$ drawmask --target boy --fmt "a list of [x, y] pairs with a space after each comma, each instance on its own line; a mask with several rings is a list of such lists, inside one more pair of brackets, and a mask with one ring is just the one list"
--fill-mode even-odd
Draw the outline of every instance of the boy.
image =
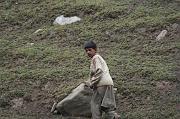
[[92, 41], [89, 41], [85, 43], [84, 48], [87, 54], [91, 59], [90, 72], [90, 80], [86, 82], [86, 85], [93, 89], [93, 95], [91, 101], [91, 105], [92, 119], [101, 119], [102, 117], [102, 112], [105, 112], [106, 116], [104, 117], [107, 119], [118, 119], [119, 117], [115, 112], [116, 106], [114, 92], [113, 88], [114, 84], [112, 79], [109, 73], [109, 70], [107, 65], [103, 58], [97, 53], [97, 48], [96, 44]]

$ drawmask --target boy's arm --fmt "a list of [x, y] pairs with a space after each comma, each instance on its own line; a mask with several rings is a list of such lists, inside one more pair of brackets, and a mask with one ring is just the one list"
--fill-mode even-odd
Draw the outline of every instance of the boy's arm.
[[101, 69], [97, 69], [95, 73], [91, 79], [91, 85], [94, 86], [99, 82], [101, 78], [100, 78], [102, 75], [103, 71]]
[[91, 88], [96, 87], [97, 84], [100, 80], [100, 78], [102, 74], [102, 70], [100, 69], [98, 69], [91, 78], [91, 79], [88, 80], [84, 82], [86, 86], [93, 87]]
[[102, 74], [102, 70], [100, 69], [98, 69], [92, 77], [92, 78], [84, 82], [86, 86], [93, 87], [91, 88], [95, 87], [96, 87], [96, 86], [100, 80], [100, 78]]
[[96, 86], [100, 80], [103, 72], [102, 68], [102, 64], [99, 58], [97, 56], [94, 60], [93, 58], [93, 65], [95, 66], [96, 70], [94, 74], [92, 75], [91, 80], [91, 86]]

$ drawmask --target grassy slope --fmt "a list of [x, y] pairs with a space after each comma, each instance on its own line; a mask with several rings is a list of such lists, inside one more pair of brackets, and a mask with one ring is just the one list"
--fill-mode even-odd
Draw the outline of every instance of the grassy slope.
[[[174, 73], [179, 71], [179, 53], [180, 45], [178, 30], [173, 29], [172, 24], [180, 22], [180, 12], [178, 0], [112, 0], [94, 0], [96, 1], [83, 0], [1, 0], [0, 5], [0, 11], [2, 15], [0, 17], [1, 24], [0, 25], [1, 34], [0, 43], [0, 108], [0, 116], [6, 118], [33, 118], [41, 117], [52, 118], [53, 116], [48, 113], [54, 99], [59, 100], [63, 98], [68, 92], [82, 81], [88, 79], [89, 66], [89, 62], [83, 50], [83, 45], [84, 41], [91, 39], [95, 40], [98, 44], [100, 52], [107, 62], [115, 82], [115, 86], [118, 88], [117, 97], [118, 112], [125, 118], [147, 119], [177, 119], [179, 116], [177, 107], [180, 101], [179, 87], [180, 88], [178, 77]], [[82, 18], [82, 21], [70, 25], [60, 26], [53, 26], [52, 23], [57, 16], [62, 14], [65, 16], [78, 16]], [[15, 98], [24, 98], [24, 110], [15, 111], [10, 107], [11, 103], [8, 103]], [[156, 41], [155, 38], [164, 29], [169, 30], [166, 38], [160, 41]], [[43, 29], [36, 33], [34, 32], [39, 29]]]

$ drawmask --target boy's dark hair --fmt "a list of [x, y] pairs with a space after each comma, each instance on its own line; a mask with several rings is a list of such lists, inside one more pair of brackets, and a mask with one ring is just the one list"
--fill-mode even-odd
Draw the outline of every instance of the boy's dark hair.
[[87, 41], [84, 45], [84, 49], [89, 48], [91, 48], [96, 49], [97, 47], [95, 43], [91, 40], [89, 41]]

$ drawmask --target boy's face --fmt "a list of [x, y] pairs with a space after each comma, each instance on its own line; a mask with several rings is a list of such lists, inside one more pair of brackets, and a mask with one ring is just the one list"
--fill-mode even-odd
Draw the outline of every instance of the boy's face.
[[96, 49], [92, 48], [86, 48], [85, 50], [88, 56], [91, 58], [96, 54]]

